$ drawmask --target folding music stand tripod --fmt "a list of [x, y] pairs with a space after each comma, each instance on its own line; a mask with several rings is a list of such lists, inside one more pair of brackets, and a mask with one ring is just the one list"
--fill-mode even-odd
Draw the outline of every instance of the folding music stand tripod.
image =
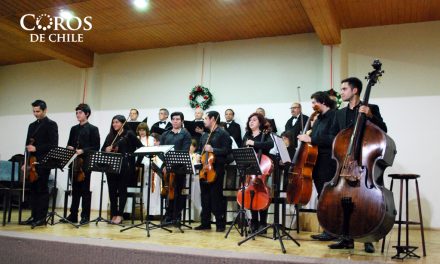
[[[49, 169], [55, 169], [54, 184], [53, 191], [52, 189], [53, 194], [52, 201], [52, 207], [51, 212], [48, 213], [46, 217], [46, 225], [50, 220], [50, 225], [54, 225], [58, 223], [54, 223], [54, 217], [56, 216], [67, 223], [71, 224], [73, 226], [79, 228], [75, 224], [66, 219], [55, 212], [56, 200], [58, 190], [57, 187], [57, 169], [63, 170], [66, 166], [66, 165], [70, 164], [73, 160], [75, 156], [75, 151], [60, 147], [55, 147], [50, 150], [42, 160], [39, 166]], [[35, 225], [30, 228], [35, 228]]]
[[[288, 233], [283, 225], [279, 224], [279, 206], [278, 201], [275, 202], [274, 219], [274, 223], [266, 226], [266, 227], [252, 234], [248, 237], [238, 243], [239, 246], [249, 240], [254, 238], [259, 235], [266, 233], [269, 228], [273, 228], [273, 237], [269, 237], [265, 236], [263, 237], [269, 238], [274, 240], [278, 239], [283, 253], [287, 253], [282, 240], [283, 237], [287, 237], [294, 242], [297, 246], [301, 245]], [[281, 148], [286, 148], [283, 142], [274, 140], [275, 146], [279, 154], [287, 153], [287, 150], [280, 151]], [[279, 171], [275, 170], [273, 182], [279, 183]], [[275, 198], [278, 199], [279, 197], [279, 184], [277, 184], [277, 189], [275, 193]], [[275, 162], [280, 162], [277, 158]]]
[[[194, 169], [191, 158], [189, 152], [183, 151], [168, 151], [165, 156], [165, 161], [166, 167], [168, 172], [176, 172], [176, 168], [183, 167], [182, 171], [179, 171], [176, 175], [176, 179], [180, 175], [185, 173], [185, 183], [186, 181], [186, 174], [193, 175], [194, 173]], [[179, 202], [179, 198], [181, 197], [181, 190], [177, 191], [176, 185], [177, 179], [173, 181], [175, 193], [174, 198], [173, 209], [173, 213], [172, 220], [161, 224], [160, 227], [173, 225], [179, 229], [182, 234], [184, 232], [181, 227], [183, 226], [187, 228], [192, 229], [192, 227], [188, 225], [181, 223], [181, 219], [176, 219], [178, 214], [177, 210], [177, 206]], [[167, 197], [167, 206], [169, 203], [169, 197]]]
[[[162, 155], [170, 150], [174, 145], [163, 145], [165, 146], [146, 147], [142, 147], [135, 151], [134, 156], [138, 156], [141, 158], [148, 157], [149, 161], [148, 181], [147, 186], [151, 186], [152, 173], [151, 173], [153, 164], [152, 160], [154, 156], [158, 155]], [[163, 229], [171, 233], [172, 231], [159, 225], [154, 224], [149, 220], [150, 204], [150, 192], [148, 188], [147, 193], [147, 197], [146, 220], [143, 222], [120, 230], [120, 233], [130, 229], [135, 228], [145, 229], [147, 232], [147, 237], [150, 237], [150, 230], [157, 228]], [[139, 227], [145, 224], [145, 228]]]
[[94, 222], [97, 224], [101, 222], [111, 223], [111, 221], [102, 217], [102, 207], [103, 191], [104, 177], [104, 173], [112, 173], [116, 174], [120, 173], [123, 158], [122, 154], [118, 153], [114, 153], [94, 151], [89, 151], [89, 157], [86, 161], [86, 165], [87, 171], [92, 171], [101, 172], [100, 200], [99, 207], [99, 216], [96, 218], [83, 224], [77, 226], [82, 226]]
[[[240, 236], [248, 236], [248, 231], [246, 227], [245, 228], [245, 223], [249, 223], [249, 219], [246, 213], [246, 210], [244, 206], [245, 202], [245, 175], [261, 175], [261, 171], [255, 151], [253, 148], [240, 148], [236, 149], [232, 149], [233, 156], [236, 163], [239, 174], [239, 180], [241, 188], [242, 194], [242, 203], [240, 208], [239, 208], [235, 217], [225, 236], [226, 239], [233, 227], [239, 232]], [[235, 225], [241, 222], [241, 227], [239, 228]]]

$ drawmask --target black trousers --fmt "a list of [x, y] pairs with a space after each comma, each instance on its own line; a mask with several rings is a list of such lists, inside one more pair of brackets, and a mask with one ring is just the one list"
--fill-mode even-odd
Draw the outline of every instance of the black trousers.
[[319, 155], [318, 153], [318, 157], [315, 166], [314, 166], [312, 175], [315, 186], [319, 197], [325, 183], [329, 181], [334, 177], [336, 170], [336, 162], [331, 158], [331, 154], [325, 154]]
[[264, 209], [266, 210], [251, 210], [252, 219], [251, 220], [251, 225], [253, 229], [256, 229], [260, 227], [265, 227], [267, 224], [268, 209]]
[[36, 168], [38, 176], [38, 179], [30, 184], [30, 197], [31, 215], [34, 219], [39, 220], [44, 218], [47, 216], [49, 204], [49, 192], [48, 183], [49, 175], [51, 170], [44, 168], [40, 168]]
[[79, 182], [74, 179], [72, 181], [72, 200], [70, 210], [71, 214], [77, 216], [80, 202], [82, 197], [82, 205], [81, 218], [90, 218], [91, 196], [90, 188], [90, 184], [91, 172], [85, 172], [85, 178], [83, 181]]
[[223, 165], [216, 168], [216, 180], [212, 183], [200, 182], [201, 194], [201, 203], [202, 207], [201, 216], [201, 224], [206, 226], [210, 225], [211, 221], [211, 214], [215, 214], [216, 222], [217, 227], [223, 228], [226, 224], [226, 219], [225, 215], [226, 211], [226, 200], [223, 194], [223, 185], [225, 169]]
[[127, 199], [127, 180], [124, 173], [117, 174], [107, 173], [107, 180], [109, 192], [110, 204], [111, 216], [123, 216], [123, 213]]
[[186, 196], [182, 195], [182, 191], [185, 187], [186, 179], [186, 174], [175, 174], [174, 183], [174, 199], [172, 200], [168, 200], [168, 202], [165, 215], [168, 219], [176, 220], [181, 218], [181, 215], [182, 211], [185, 207], [186, 200]]

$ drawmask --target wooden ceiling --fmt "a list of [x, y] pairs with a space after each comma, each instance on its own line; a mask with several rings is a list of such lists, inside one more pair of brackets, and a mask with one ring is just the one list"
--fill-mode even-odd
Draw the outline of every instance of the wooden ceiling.
[[[316, 32], [323, 45], [339, 44], [341, 40], [341, 29], [440, 20], [440, 0], [150, 0], [148, 10], [139, 13], [131, 4], [132, 0], [47, 0], [43, 1], [27, 0], [0, 0], [0, 65], [4, 65], [53, 59], [58, 59], [79, 67], [93, 67], [93, 53], [101, 54], [134, 50], [157, 48], [208, 42], [213, 42]], [[75, 32], [84, 34], [84, 43], [30, 43], [29, 32], [20, 28], [20, 18], [25, 14], [58, 16], [59, 12], [62, 8], [71, 10], [79, 18], [92, 17], [92, 30]], [[25, 23], [35, 25], [35, 20], [26, 19]], [[44, 34], [60, 33], [51, 31]]]

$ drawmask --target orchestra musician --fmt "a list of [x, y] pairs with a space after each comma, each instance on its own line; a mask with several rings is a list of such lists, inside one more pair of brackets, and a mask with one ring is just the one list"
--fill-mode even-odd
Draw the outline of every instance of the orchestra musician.
[[[296, 102], [292, 104], [290, 108], [291, 112], [291, 118], [289, 118], [285, 125], [285, 131], [291, 131], [293, 134], [293, 138], [296, 138], [301, 132], [306, 124], [309, 117], [308, 116], [303, 114], [302, 111], [302, 107], [300, 103]], [[292, 147], [297, 148], [297, 142], [296, 140], [292, 142], [291, 141]], [[302, 126], [301, 123], [301, 119], [302, 121]]]
[[[165, 132], [161, 135], [160, 145], [174, 145], [174, 150], [180, 151], [184, 151], [189, 152], [191, 143], [191, 135], [186, 129], [182, 128], [184, 117], [183, 113], [179, 112], [173, 112], [171, 115], [171, 119], [172, 129]], [[167, 206], [164, 221], [165, 223], [172, 222], [179, 222], [181, 217], [181, 212], [185, 205], [185, 197], [181, 193], [185, 185], [186, 181], [186, 172], [176, 166], [174, 173], [175, 175], [174, 184], [175, 182], [174, 191], [174, 199], [172, 200], [170, 199]], [[166, 173], [166, 169], [164, 169], [164, 174]]]
[[109, 192], [111, 215], [112, 216], [111, 223], [116, 224], [121, 224], [123, 220], [123, 214], [127, 199], [127, 188], [131, 183], [136, 181], [135, 174], [135, 157], [131, 155], [136, 149], [143, 146], [142, 144], [135, 134], [129, 127], [124, 116], [120, 115], [116, 115], [112, 119], [110, 130], [101, 149], [103, 151], [121, 153], [123, 156], [121, 170], [119, 174], [107, 173], [107, 179]]
[[[298, 140], [314, 145], [318, 147], [318, 155], [312, 174], [313, 181], [319, 197], [325, 183], [331, 180], [334, 176], [336, 169], [336, 163], [332, 158], [332, 149], [333, 137], [330, 132], [330, 129], [333, 123], [335, 112], [335, 101], [332, 100], [326, 92], [316, 92], [311, 96], [312, 102], [312, 108], [319, 113], [313, 125], [311, 134], [304, 133], [297, 136]], [[336, 238], [324, 231], [320, 234], [310, 236], [314, 239], [322, 241], [329, 241]]]
[[159, 121], [153, 124], [151, 128], [151, 131], [154, 132], [156, 131], [157, 133], [156, 128], [164, 129], [159, 131], [168, 130], [172, 129], [172, 125], [169, 121], [168, 123], [167, 121], [169, 115], [169, 111], [165, 108], [161, 108], [159, 111]]
[[[71, 180], [72, 184], [72, 199], [70, 209], [70, 214], [66, 219], [73, 223], [78, 222], [78, 210], [81, 197], [82, 199], [82, 207], [80, 224], [87, 223], [90, 219], [91, 194], [90, 189], [90, 183], [91, 171], [86, 171], [86, 162], [87, 152], [91, 150], [94, 151], [98, 151], [100, 146], [100, 137], [98, 128], [88, 122], [88, 120], [91, 114], [91, 109], [89, 105], [85, 104], [79, 104], [76, 108], [76, 117], [79, 123], [71, 128], [67, 145], [67, 149], [75, 150], [78, 155], [76, 159], [69, 175], [73, 176]], [[81, 166], [81, 168], [77, 168], [77, 166]]]
[[[243, 144], [249, 147], [253, 147], [257, 154], [261, 151], [262, 154], [269, 156], [269, 151], [274, 147], [274, 143], [271, 137], [264, 133], [266, 120], [262, 114], [256, 113], [252, 113], [248, 118], [246, 126], [246, 132], [243, 138]], [[267, 224], [267, 218], [268, 208], [263, 210], [251, 210], [252, 217], [251, 222], [251, 231], [252, 233], [264, 228]]]
[[268, 122], [270, 126], [269, 128], [273, 133], [277, 133], [277, 128], [275, 122], [275, 120], [274, 119], [270, 119], [266, 117], [265, 109], [261, 108], [263, 107], [258, 107], [255, 112], [261, 114]]
[[231, 151], [231, 140], [229, 134], [223, 129], [219, 127], [220, 119], [220, 114], [216, 111], [208, 111], [204, 118], [204, 126], [212, 132], [208, 133], [204, 133], [200, 139], [198, 150], [198, 154], [203, 152], [207, 155], [212, 152], [215, 156], [213, 166], [212, 166], [216, 176], [214, 181], [210, 182], [204, 181], [200, 181], [202, 211], [201, 212], [201, 225], [195, 227], [195, 230], [207, 230], [211, 229], [211, 214], [214, 214], [216, 221], [216, 232], [225, 232], [226, 219], [225, 215], [226, 211], [226, 200], [223, 194], [223, 184], [225, 169], [226, 157]]
[[[340, 92], [342, 100], [349, 103], [348, 105], [342, 109], [336, 111], [334, 121], [331, 127], [331, 134], [333, 138], [343, 129], [353, 126], [359, 112], [364, 113], [369, 121], [370, 121], [376, 125], [385, 132], [387, 132], [387, 127], [383, 120], [378, 106], [373, 104], [363, 105], [360, 99], [360, 95], [362, 91], [362, 83], [357, 77], [350, 77], [341, 81], [341, 87]], [[329, 245], [330, 249], [354, 248], [354, 243], [352, 239], [348, 240], [340, 239], [337, 243]], [[374, 253], [375, 249], [373, 244], [369, 242], [363, 244], [366, 253]], [[375, 181], [383, 186], [383, 177], [381, 177]]]
[[233, 138], [238, 147], [242, 147], [242, 143], [241, 128], [239, 124], [234, 121], [235, 112], [231, 109], [227, 109], [225, 112], [225, 118], [226, 122], [225, 127], [226, 130]]
[[[40, 162], [43, 158], [50, 150], [58, 145], [58, 124], [47, 117], [47, 104], [42, 100], [35, 100], [32, 104], [33, 115], [37, 119], [29, 125], [26, 140], [26, 151], [32, 156], [36, 157], [36, 161]], [[28, 225], [32, 225], [32, 227], [46, 225], [46, 217], [48, 212], [49, 200], [49, 195], [48, 180], [51, 169], [41, 167], [37, 165], [35, 167], [38, 177], [36, 180], [30, 183], [30, 196], [31, 216], [23, 224]], [[22, 169], [25, 170], [28, 165], [23, 165]]]

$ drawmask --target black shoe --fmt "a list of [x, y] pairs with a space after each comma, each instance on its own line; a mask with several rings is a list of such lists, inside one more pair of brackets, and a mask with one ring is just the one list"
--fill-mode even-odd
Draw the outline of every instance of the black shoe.
[[226, 228], [224, 227], [226, 226], [217, 226], [216, 228], [216, 232], [224, 232]]
[[316, 240], [323, 241], [331, 241], [335, 239], [336, 238], [332, 236], [326, 232], [322, 232], [321, 234], [313, 235], [311, 235], [311, 238]]
[[375, 251], [374, 245], [370, 242], [368, 242], [364, 244], [364, 246], [365, 252], [370, 253], [374, 253]]
[[353, 249], [354, 247], [354, 243], [353, 239], [345, 240], [347, 239], [341, 239], [336, 243], [328, 245], [329, 248], [332, 249]]
[[30, 217], [25, 221], [21, 222], [20, 225], [32, 225], [34, 221], [34, 219], [32, 216]]
[[61, 219], [60, 222], [62, 223], [66, 223], [70, 222], [73, 223], [77, 223], [78, 221], [78, 217], [76, 215], [70, 214], [69, 215], [66, 219]]
[[88, 223], [90, 220], [90, 218], [88, 217], [82, 217], [79, 223], [81, 225]]
[[46, 226], [47, 224], [46, 220], [47, 219], [43, 218], [41, 219], [40, 219], [36, 221], [33, 222], [31, 227], [32, 229], [38, 226]]
[[[204, 225], [202, 224], [194, 228], [194, 230], [210, 230], [211, 228], [211, 226], [209, 225]], [[223, 230], [224, 232], [224, 229]]]

